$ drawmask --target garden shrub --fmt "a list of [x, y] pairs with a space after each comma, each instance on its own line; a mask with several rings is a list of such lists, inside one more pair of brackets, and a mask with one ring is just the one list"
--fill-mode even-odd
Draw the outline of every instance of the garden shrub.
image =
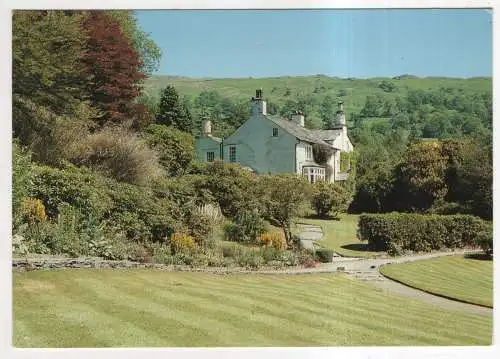
[[260, 243], [261, 243], [266, 246], [270, 246], [276, 249], [277, 250], [285, 250], [287, 247], [285, 238], [283, 232], [278, 231], [274, 231], [272, 232], [267, 232], [260, 235], [259, 239]]
[[47, 220], [48, 218], [45, 212], [45, 207], [41, 200], [34, 198], [26, 197], [21, 200], [20, 207], [20, 214], [23, 221], [31, 224]]
[[100, 218], [111, 209], [113, 203], [105, 191], [106, 185], [102, 177], [84, 168], [69, 167], [64, 169], [60, 169], [46, 166], [39, 166], [35, 165], [33, 168], [33, 175], [30, 195], [43, 201], [47, 216], [52, 219], [56, 218], [58, 214], [58, 207], [63, 204], [68, 204], [76, 208], [86, 216], [92, 216]]
[[493, 255], [493, 227], [491, 222], [488, 222], [488, 225], [478, 234], [476, 239], [475, 240], [475, 244], [480, 247], [483, 251], [485, 255], [491, 258]]
[[196, 243], [193, 237], [181, 232], [175, 232], [170, 238], [170, 247], [172, 254], [184, 253], [185, 254], [193, 254], [196, 250]]
[[146, 184], [159, 177], [163, 171], [158, 161], [158, 156], [156, 152], [150, 148], [145, 140], [140, 138], [135, 134], [121, 127], [107, 127], [101, 131], [91, 134], [80, 141], [78, 149], [75, 149], [71, 162], [78, 165], [83, 165], [100, 172], [117, 180], [137, 184]]
[[336, 183], [331, 183], [324, 181], [317, 181], [312, 187], [312, 195], [311, 204], [317, 215], [322, 217], [326, 217], [331, 213], [336, 217], [340, 213], [346, 211], [351, 199], [350, 193], [342, 186]]
[[223, 257], [228, 258], [234, 258], [242, 254], [245, 250], [243, 246], [236, 243], [224, 243], [221, 245], [221, 249]]
[[198, 245], [201, 246], [210, 243], [215, 229], [222, 221], [223, 217], [218, 206], [211, 204], [206, 204], [201, 206], [197, 206], [191, 213], [187, 221], [187, 225], [189, 230], [189, 234], [193, 237]]
[[20, 204], [22, 199], [30, 195], [32, 183], [33, 171], [30, 152], [18, 145], [18, 141], [14, 139], [12, 149], [12, 203], [13, 223], [14, 229], [23, 222], [19, 210]]
[[236, 164], [228, 164], [220, 161], [216, 161], [206, 165], [203, 169], [203, 174], [205, 178], [202, 185], [204, 189], [208, 190], [218, 203], [223, 215], [231, 219], [235, 219], [243, 213], [250, 213], [261, 207], [259, 192], [261, 188], [259, 185], [259, 177], [250, 173]]
[[333, 250], [322, 248], [315, 250], [315, 256], [320, 262], [325, 263], [331, 263], [333, 259], [333, 254], [334, 254]]
[[106, 185], [106, 193], [112, 201], [112, 205], [105, 218], [119, 230], [127, 234], [127, 238], [142, 242], [150, 240], [162, 242], [169, 236], [182, 227], [184, 219], [184, 213], [177, 205], [167, 198], [159, 198], [155, 192], [148, 188], [125, 183], [122, 183], [109, 179]]
[[266, 264], [270, 262], [274, 261], [280, 258], [280, 253], [283, 251], [279, 249], [272, 246], [267, 246], [267, 245], [259, 249], [259, 253], [263, 260]]
[[488, 226], [488, 223], [477, 217], [469, 215], [427, 215], [403, 213], [392, 213], [388, 214], [364, 214], [360, 216], [358, 226], [358, 237], [362, 240], [367, 240], [369, 247], [373, 250], [387, 251], [390, 255], [398, 255], [408, 251], [428, 251], [446, 248], [462, 248], [468, 246], [474, 246], [480, 233], [484, 232]]
[[235, 258], [238, 265], [242, 267], [254, 269], [260, 268], [264, 263], [264, 259], [259, 251], [252, 249], [248, 249]]
[[256, 243], [258, 238], [266, 229], [266, 223], [257, 209], [252, 211], [246, 211], [239, 214], [232, 222], [226, 224], [223, 229], [224, 231], [224, 236], [226, 240], [237, 242], [252, 243]]
[[160, 163], [165, 169], [169, 176], [178, 176], [185, 172], [190, 163], [195, 157], [195, 141], [193, 136], [187, 133], [170, 126], [155, 124], [151, 124], [143, 130], [143, 134], [149, 145], [159, 153], [159, 159]]

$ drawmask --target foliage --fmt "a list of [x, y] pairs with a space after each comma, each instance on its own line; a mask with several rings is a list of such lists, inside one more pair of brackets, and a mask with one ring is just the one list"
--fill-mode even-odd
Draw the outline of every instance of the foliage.
[[336, 217], [342, 212], [346, 211], [349, 205], [351, 198], [351, 196], [347, 189], [336, 183], [331, 183], [324, 181], [318, 181], [312, 185], [312, 193], [311, 204], [318, 216], [327, 217], [331, 212]]
[[478, 235], [475, 241], [475, 244], [479, 246], [483, 251], [485, 255], [486, 255], [490, 258], [492, 258], [493, 254], [493, 227], [491, 222], [490, 221], [489, 225], [484, 228]]
[[31, 224], [47, 220], [47, 216], [45, 212], [45, 207], [42, 201], [36, 198], [26, 197], [21, 200], [20, 207], [20, 211], [21, 217], [23, 221]]
[[19, 209], [22, 199], [28, 196], [32, 185], [33, 170], [31, 160], [31, 154], [25, 149], [19, 146], [18, 141], [13, 141], [12, 154], [12, 204], [13, 224], [14, 228], [20, 223], [21, 219], [19, 215]]
[[96, 175], [85, 169], [80, 169], [71, 167], [64, 170], [46, 166], [33, 166], [33, 182], [30, 191], [31, 196], [42, 200], [45, 207], [46, 214], [52, 219], [57, 218], [59, 205], [68, 204], [81, 210], [87, 218], [91, 216], [101, 218], [112, 206], [112, 202], [105, 192], [104, 179]]
[[170, 249], [173, 254], [181, 254], [179, 253], [187, 254], [191, 254], [195, 252], [197, 248], [194, 238], [184, 233], [180, 232], [174, 232], [170, 238]]
[[400, 198], [405, 201], [404, 206], [411, 209], [424, 210], [429, 208], [435, 200], [444, 198], [447, 192], [446, 180], [447, 158], [442, 154], [439, 142], [418, 142], [410, 145], [405, 153], [402, 161], [396, 169], [397, 176], [401, 187], [399, 191], [403, 193]]
[[334, 254], [333, 250], [322, 248], [318, 249], [316, 249], [315, 253], [316, 259], [317, 257], [319, 261], [323, 263], [331, 263], [333, 259], [333, 254]]
[[219, 205], [223, 215], [231, 219], [236, 219], [240, 214], [257, 210], [261, 210], [261, 186], [259, 186], [259, 178], [243, 169], [237, 164], [229, 164], [219, 161], [215, 161], [201, 168], [201, 172], [206, 177], [201, 186], [210, 193]]
[[235, 217], [232, 222], [229, 222], [224, 225], [224, 235], [226, 240], [238, 242], [251, 243], [256, 243], [259, 236], [265, 231], [266, 227], [264, 220], [262, 219], [262, 215], [257, 209], [252, 211], [246, 211], [242, 212]]
[[192, 120], [190, 113], [184, 102], [180, 98], [178, 93], [174, 87], [170, 85], [161, 90], [160, 97], [160, 102], [158, 108], [158, 112], [155, 120], [157, 124], [171, 126], [178, 129], [178, 130], [190, 133], [193, 127]]
[[287, 246], [287, 244], [284, 236], [282, 232], [274, 231], [272, 232], [268, 232], [264, 233], [259, 236], [259, 240], [264, 246], [268, 246], [272, 247], [277, 250], [285, 250]]
[[[75, 105], [70, 116], [66, 115], [57, 115], [46, 107], [40, 105], [27, 98], [25, 98], [14, 95], [13, 102], [14, 133], [18, 138], [20, 145], [28, 147], [31, 151], [34, 159], [47, 164], [58, 165], [71, 157], [75, 147], [81, 139], [87, 135], [92, 126], [92, 121], [99, 116], [97, 111], [84, 102]], [[15, 123], [19, 117], [19, 122]]]
[[[68, 15], [64, 12], [55, 10], [43, 11], [17, 10], [13, 12], [12, 23], [12, 86], [13, 97], [26, 98], [56, 114], [66, 113], [75, 107], [83, 95], [82, 81], [84, 77], [79, 57], [85, 45], [85, 37], [80, 26], [83, 16], [76, 14]], [[26, 131], [36, 123], [36, 117], [27, 117], [16, 116], [17, 103], [13, 102], [13, 120], [14, 134], [24, 136], [21, 132]]]
[[277, 174], [279, 175], [265, 176], [261, 179], [264, 192], [263, 199], [266, 217], [280, 226], [284, 233], [286, 241], [288, 246], [292, 246], [291, 224], [294, 218], [300, 213], [304, 204], [308, 198], [310, 187], [309, 182], [304, 178], [289, 174]]
[[333, 153], [332, 149], [329, 148], [325, 146], [317, 144], [313, 144], [313, 157], [315, 162], [321, 165], [326, 165], [330, 157]]
[[133, 101], [141, 92], [141, 83], [145, 76], [140, 70], [142, 63], [141, 58], [129, 40], [124, 36], [119, 22], [110, 17], [103, 11], [90, 11], [83, 22], [83, 27], [87, 36], [86, 46], [81, 58], [86, 73], [90, 79], [86, 83], [86, 91], [92, 104], [102, 110], [103, 115], [98, 122], [101, 126], [108, 122], [123, 123], [131, 119], [133, 126], [143, 122], [143, 113], [137, 113], [144, 111], [143, 107], [135, 105]]
[[119, 22], [123, 34], [132, 44], [135, 50], [140, 56], [142, 64], [139, 70], [145, 74], [150, 75], [159, 69], [159, 63], [162, 55], [161, 50], [157, 44], [151, 39], [150, 35], [140, 28], [135, 11], [129, 10], [107, 10], [106, 13], [112, 18]]
[[340, 152], [340, 172], [348, 172], [351, 168], [351, 159], [353, 155], [353, 153], [351, 152]]
[[189, 165], [195, 158], [195, 142], [192, 136], [175, 128], [168, 126], [153, 124], [144, 129], [144, 136], [150, 146], [158, 152], [160, 164], [164, 167], [169, 176], [177, 176], [183, 174]]
[[84, 165], [94, 170], [98, 171], [119, 181], [140, 184], [148, 183], [161, 175], [162, 171], [159, 165], [157, 153], [149, 147], [146, 142], [135, 134], [121, 127], [106, 127], [102, 131], [94, 133], [88, 136], [81, 141], [72, 159], [72, 162], [79, 165]]
[[427, 215], [400, 213], [392, 213], [390, 214], [365, 214], [360, 216], [358, 237], [362, 240], [367, 240], [370, 247], [375, 250], [387, 251], [390, 255], [399, 255], [408, 250], [413, 251], [428, 251], [446, 248], [461, 248], [474, 245], [480, 233], [488, 229], [488, 224], [480, 218], [468, 215]]
[[219, 208], [216, 206], [205, 204], [205, 205], [196, 207], [190, 214], [187, 221], [187, 225], [189, 229], [189, 233], [195, 240], [198, 245], [202, 246], [211, 242], [212, 236], [216, 226], [220, 225], [223, 218]]

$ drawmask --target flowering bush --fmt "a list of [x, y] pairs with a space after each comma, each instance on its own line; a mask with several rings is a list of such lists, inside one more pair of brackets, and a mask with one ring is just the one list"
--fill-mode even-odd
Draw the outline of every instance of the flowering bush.
[[193, 237], [181, 232], [175, 232], [170, 239], [170, 246], [172, 254], [183, 253], [193, 253], [196, 249], [196, 243]]
[[45, 212], [45, 207], [41, 200], [36, 198], [26, 197], [21, 200], [21, 213], [24, 220], [25, 221], [31, 224], [47, 220], [47, 216]]
[[287, 246], [286, 245], [286, 241], [283, 233], [279, 231], [275, 231], [271, 232], [267, 232], [261, 235], [259, 238], [260, 243], [261, 243], [266, 246], [271, 246], [276, 249], [279, 250], [285, 250]]

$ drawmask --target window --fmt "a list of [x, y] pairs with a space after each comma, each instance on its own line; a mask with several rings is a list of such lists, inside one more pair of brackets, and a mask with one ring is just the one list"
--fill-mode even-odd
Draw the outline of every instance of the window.
[[211, 152], [207, 152], [206, 155], [207, 162], [214, 162], [215, 157], [215, 153], [213, 151]]
[[310, 159], [309, 160], [313, 158], [312, 147], [311, 145], [306, 145], [305, 150], [306, 155], [306, 159]]
[[325, 180], [325, 169], [323, 168], [303, 167], [302, 171], [302, 175], [307, 178], [309, 182], [314, 183], [318, 181], [319, 180]]
[[273, 137], [278, 137], [278, 128], [273, 128]]
[[229, 162], [236, 162], [236, 147], [234, 146], [230, 146], [229, 149]]

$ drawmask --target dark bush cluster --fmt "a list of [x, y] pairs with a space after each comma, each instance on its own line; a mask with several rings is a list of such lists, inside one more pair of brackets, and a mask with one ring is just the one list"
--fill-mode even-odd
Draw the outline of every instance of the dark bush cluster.
[[472, 246], [476, 246], [481, 234], [489, 232], [489, 223], [477, 217], [469, 215], [428, 215], [401, 213], [391, 213], [389, 214], [361, 214], [359, 221], [358, 236], [360, 240], [367, 240], [371, 250], [387, 251], [390, 255], [398, 255], [408, 251], [424, 252], [446, 248], [462, 248]]

